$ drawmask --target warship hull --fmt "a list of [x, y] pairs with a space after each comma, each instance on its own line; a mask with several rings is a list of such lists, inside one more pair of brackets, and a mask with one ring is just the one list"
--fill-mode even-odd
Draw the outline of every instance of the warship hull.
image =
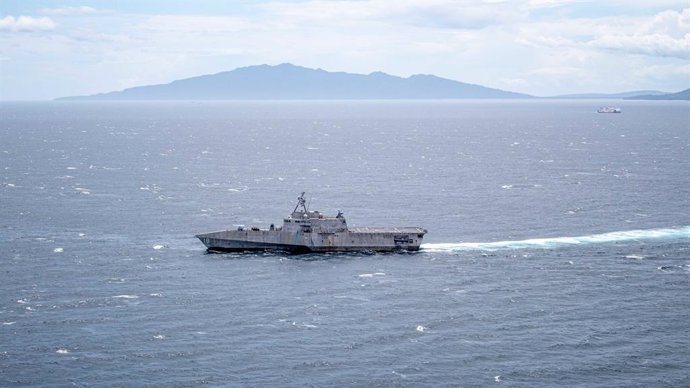
[[329, 217], [317, 211], [311, 211], [307, 208], [304, 191], [298, 198], [298, 204], [289, 216], [283, 220], [283, 226], [277, 227], [272, 223], [268, 229], [261, 229], [257, 227], [245, 228], [241, 226], [236, 230], [226, 230], [195, 235], [207, 248], [208, 252], [282, 251], [294, 253], [345, 252], [358, 252], [373, 251], [377, 252], [418, 251], [427, 230], [419, 227], [349, 228], [343, 213], [339, 211], [335, 217]]
[[365, 252], [369, 251], [378, 252], [415, 251], [419, 250], [425, 230], [421, 228], [354, 228], [342, 233], [299, 233], [295, 234], [279, 231], [262, 230], [222, 231], [196, 235], [207, 248], [208, 252], [238, 252], [261, 251], [284, 251], [292, 253], [349, 252]]

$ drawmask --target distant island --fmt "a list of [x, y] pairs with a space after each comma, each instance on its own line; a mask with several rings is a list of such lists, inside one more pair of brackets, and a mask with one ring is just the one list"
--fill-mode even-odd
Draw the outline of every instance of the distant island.
[[244, 67], [229, 71], [183, 79], [164, 84], [133, 87], [122, 90], [83, 96], [62, 97], [56, 100], [310, 100], [365, 99], [534, 99], [538, 98], [563, 99], [689, 99], [690, 90], [674, 93], [646, 90], [612, 94], [591, 93], [587, 94], [575, 94], [547, 97], [539, 97], [446, 79], [432, 75], [415, 75], [405, 78], [391, 75], [381, 72], [376, 72], [365, 75], [342, 72], [330, 72], [320, 69], [312, 69], [286, 63], [278, 65], [261, 65]]
[[676, 93], [654, 94], [646, 94], [634, 96], [630, 96], [625, 99], [638, 100], [690, 100], [690, 89], [687, 89]]
[[652, 90], [639, 90], [637, 91], [633, 91], [618, 93], [593, 93], [573, 94], [561, 95], [550, 97], [546, 97], [552, 99], [622, 99], [644, 95], [663, 95], [668, 93], [660, 91]]
[[123, 90], [87, 96], [64, 97], [57, 100], [257, 100], [372, 99], [509, 99], [534, 98], [530, 95], [494, 89], [478, 85], [464, 83], [431, 75], [415, 75], [405, 78], [390, 75], [380, 72], [376, 72], [366, 75], [306, 68], [286, 63], [276, 66], [262, 65], [245, 67], [212, 75], [206, 75], [174, 81], [168, 84], [134, 87]]

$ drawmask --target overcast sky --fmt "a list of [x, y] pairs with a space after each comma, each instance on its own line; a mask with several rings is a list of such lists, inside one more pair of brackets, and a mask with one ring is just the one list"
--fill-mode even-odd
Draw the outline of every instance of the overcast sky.
[[468, 83], [541, 96], [587, 92], [618, 92], [642, 89], [653, 89], [673, 92], [690, 88], [690, 0], [622, 0], [598, 1], [554, 0], [477, 1], [425, 0], [332, 0], [176, 1], [170, 0], [64, 1], [0, 0], [0, 100], [29, 100], [112, 91], [140, 85], [166, 83], [176, 79], [225, 71], [248, 65], [291, 63], [307, 67], [366, 74], [377, 71], [405, 77], [415, 74], [432, 74]]

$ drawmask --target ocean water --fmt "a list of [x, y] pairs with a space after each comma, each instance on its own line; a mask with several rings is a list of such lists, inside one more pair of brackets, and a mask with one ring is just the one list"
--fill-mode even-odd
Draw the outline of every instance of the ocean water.
[[[602, 101], [338, 101], [330, 102], [273, 102], [1, 103], [0, 112], [0, 386], [358, 386], [385, 387], [500, 386], [673, 387], [690, 386], [690, 105], [686, 102], [621, 102], [622, 114], [595, 114]], [[342, 209], [351, 226], [423, 226], [430, 231], [420, 252], [412, 254], [207, 254], [194, 234], [244, 225], [268, 226], [291, 212], [300, 191], [307, 191], [310, 207], [330, 214]]]

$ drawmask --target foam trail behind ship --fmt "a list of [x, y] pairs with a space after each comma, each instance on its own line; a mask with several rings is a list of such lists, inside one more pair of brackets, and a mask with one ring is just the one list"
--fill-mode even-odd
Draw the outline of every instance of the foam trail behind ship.
[[583, 245], [636, 241], [675, 240], [690, 239], [690, 226], [682, 226], [684, 227], [621, 231], [572, 237], [539, 238], [523, 240], [488, 242], [442, 243], [421, 244], [421, 250], [428, 252], [484, 251], [491, 251], [517, 249], [553, 249], [561, 247]]

